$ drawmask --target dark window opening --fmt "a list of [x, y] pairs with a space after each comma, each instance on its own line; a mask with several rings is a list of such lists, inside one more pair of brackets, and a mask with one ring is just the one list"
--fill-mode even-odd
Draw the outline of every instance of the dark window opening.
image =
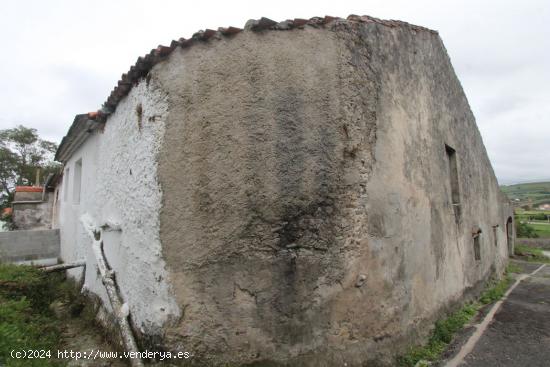
[[480, 227], [476, 226], [472, 229], [473, 244], [474, 246], [474, 256], [476, 261], [481, 260], [481, 237], [482, 231]]
[[456, 152], [451, 146], [445, 145], [446, 154], [448, 163], [449, 173], [449, 179], [451, 191], [451, 204], [453, 208], [456, 220], [458, 222], [461, 213], [460, 204], [459, 180], [457, 163]]
[[498, 224], [492, 227], [493, 229], [494, 243], [495, 247], [498, 247], [498, 235], [497, 230], [499, 226]]
[[510, 255], [512, 255], [514, 251], [514, 236], [513, 221], [512, 217], [508, 217], [507, 221], [506, 222], [506, 237], [509, 254]]
[[481, 235], [476, 235], [473, 240], [474, 242], [474, 252], [475, 260], [481, 260], [481, 255], [480, 251], [481, 247]]
[[79, 204], [80, 202], [81, 191], [82, 179], [82, 159], [80, 159], [75, 163], [74, 170], [73, 191], [73, 203], [75, 204]]

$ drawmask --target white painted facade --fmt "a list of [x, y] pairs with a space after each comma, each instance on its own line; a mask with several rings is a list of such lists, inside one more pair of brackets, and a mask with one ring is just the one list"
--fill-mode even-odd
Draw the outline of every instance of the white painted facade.
[[[168, 321], [179, 316], [180, 312], [170, 289], [165, 262], [162, 257], [159, 230], [162, 193], [157, 177], [157, 158], [164, 132], [164, 123], [167, 112], [166, 96], [152, 83], [141, 81], [119, 104], [115, 112], [108, 118], [103, 132], [95, 132], [75, 151], [65, 165], [58, 210], [58, 221], [61, 234], [61, 257], [66, 262], [85, 258], [87, 264], [84, 281], [85, 288], [101, 297], [105, 305], [110, 304], [97, 270], [95, 258], [91, 249], [92, 240], [82, 225], [82, 218], [89, 218], [97, 228], [108, 224], [117, 230], [104, 229], [102, 237], [105, 255], [110, 266], [115, 272], [120, 292], [131, 313], [134, 324], [144, 333], [154, 335]], [[82, 278], [82, 269], [69, 272], [75, 278]]]

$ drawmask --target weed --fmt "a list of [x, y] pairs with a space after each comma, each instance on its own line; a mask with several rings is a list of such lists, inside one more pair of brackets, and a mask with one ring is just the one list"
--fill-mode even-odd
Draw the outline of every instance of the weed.
[[512, 279], [508, 273], [501, 280], [482, 293], [481, 297], [480, 297], [478, 301], [484, 305], [492, 303], [502, 298], [506, 291], [509, 287], [512, 281]]
[[17, 300], [22, 297], [26, 297], [34, 309], [41, 312], [47, 309], [49, 305], [57, 296], [56, 286], [62, 281], [62, 274], [45, 274], [38, 269], [28, 266], [9, 264], [0, 264], [0, 296], [6, 299], [13, 299]]
[[399, 366], [406, 367], [416, 366], [418, 362], [429, 361], [436, 361], [445, 350], [453, 338], [455, 333], [462, 329], [477, 313], [482, 306], [494, 302], [502, 297], [510, 285], [512, 279], [507, 273], [503, 279], [495, 283], [490, 284], [485, 292], [483, 292], [478, 302], [474, 302], [468, 303], [457, 311], [451, 314], [446, 318], [436, 322], [435, 327], [426, 345], [412, 347], [405, 355], [398, 357], [397, 361]]
[[463, 328], [466, 323], [468, 323], [477, 312], [480, 306], [476, 303], [468, 303], [445, 319], [437, 321], [433, 332], [426, 346], [420, 346], [412, 347], [407, 354], [398, 358], [398, 362], [399, 366], [414, 366], [420, 361], [433, 361], [438, 359], [441, 354], [452, 340], [455, 333]]
[[506, 271], [508, 273], [522, 273], [522, 269], [519, 265], [512, 263], [511, 263], [507, 266]]
[[48, 359], [15, 359], [10, 356], [11, 350], [55, 350], [60, 340], [60, 331], [54, 315], [48, 307], [56, 296], [56, 282], [61, 281], [60, 277], [55, 275], [45, 275], [38, 270], [29, 266], [22, 266], [7, 264], [0, 264], [0, 364], [7, 367], [26, 366], [60, 366], [64, 364]]
[[550, 263], [550, 259], [543, 254], [541, 249], [517, 244], [519, 245], [515, 245], [514, 254], [520, 256], [525, 257], [527, 261], [543, 263]]

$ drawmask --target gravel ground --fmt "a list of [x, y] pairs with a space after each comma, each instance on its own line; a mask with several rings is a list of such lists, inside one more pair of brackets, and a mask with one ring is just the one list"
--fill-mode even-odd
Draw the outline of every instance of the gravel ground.
[[[495, 315], [493, 320], [475, 346], [471, 353], [467, 355], [461, 366], [475, 367], [508, 366], [521, 367], [550, 366], [550, 265], [546, 266], [534, 275], [520, 283], [509, 296]], [[525, 264], [524, 271], [528, 273], [541, 265]]]

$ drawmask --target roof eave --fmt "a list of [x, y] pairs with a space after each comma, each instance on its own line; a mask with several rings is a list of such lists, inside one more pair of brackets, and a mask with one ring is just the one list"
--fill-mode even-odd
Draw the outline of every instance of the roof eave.
[[61, 144], [60, 144], [55, 156], [55, 160], [65, 164], [73, 154], [92, 133], [100, 128], [103, 123], [90, 118], [88, 114], [82, 114], [76, 116], [66, 136], [62, 140]]

